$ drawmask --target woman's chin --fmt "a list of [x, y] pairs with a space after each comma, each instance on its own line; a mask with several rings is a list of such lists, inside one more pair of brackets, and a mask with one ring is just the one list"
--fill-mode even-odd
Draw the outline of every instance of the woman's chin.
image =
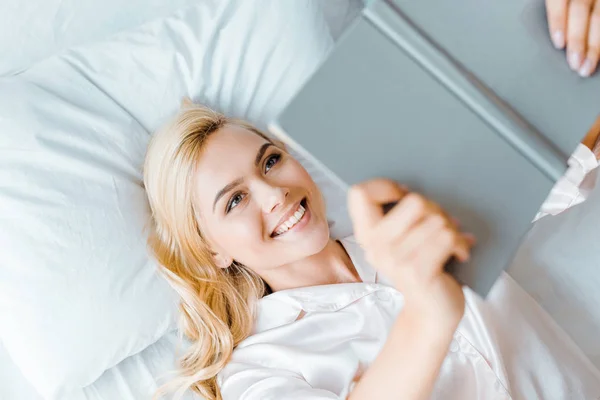
[[330, 238], [330, 233], [328, 225], [321, 220], [315, 221], [298, 232], [294, 232], [286, 238], [282, 237], [282, 238], [297, 250], [299, 250], [307, 256], [313, 255], [319, 252], [325, 248]]
[[314, 227], [307, 240], [310, 244], [308, 247], [310, 247], [310, 252], [315, 254], [323, 250], [327, 245], [330, 239], [330, 234], [329, 227], [325, 219], [321, 219]]

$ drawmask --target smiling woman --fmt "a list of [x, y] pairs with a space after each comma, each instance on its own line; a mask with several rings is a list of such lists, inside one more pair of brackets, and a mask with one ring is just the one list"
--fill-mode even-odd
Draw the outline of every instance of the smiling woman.
[[330, 242], [323, 198], [316, 185], [304, 168], [277, 143], [246, 122], [228, 118], [207, 108], [188, 104], [175, 120], [154, 136], [150, 144], [144, 167], [144, 181], [152, 209], [154, 225], [149, 241], [150, 246], [161, 265], [165, 276], [180, 295], [184, 332], [195, 344], [182, 361], [183, 372], [173, 384], [184, 389], [192, 388], [207, 398], [215, 398], [215, 376], [224, 365], [236, 345], [250, 334], [254, 318], [255, 302], [272, 288], [278, 290], [290, 282], [279, 278], [278, 267], [319, 252]]
[[[178, 389], [175, 398], [190, 388], [209, 400], [252, 400], [275, 399], [298, 400], [353, 399], [531, 399], [599, 398], [600, 374], [546, 313], [506, 275], [501, 276], [485, 302], [460, 286], [443, 268], [449, 257], [467, 261], [473, 241], [437, 204], [389, 180], [373, 179], [351, 189], [348, 198], [355, 236], [337, 241], [330, 238], [323, 196], [305, 168], [280, 145], [250, 125], [199, 106], [187, 105], [169, 125], [155, 134], [148, 149], [143, 175], [154, 220], [149, 241], [167, 279], [181, 296], [181, 330], [193, 343], [181, 361], [181, 371], [173, 383]], [[381, 204], [398, 202], [386, 215]]]

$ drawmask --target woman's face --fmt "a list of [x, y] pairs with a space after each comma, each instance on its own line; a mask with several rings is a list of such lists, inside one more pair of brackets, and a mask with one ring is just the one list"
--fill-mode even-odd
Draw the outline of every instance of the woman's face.
[[320, 252], [326, 245], [329, 239], [329, 232], [324, 203], [321, 193], [305, 169], [288, 153], [253, 132], [239, 126], [227, 125], [210, 136], [205, 145], [196, 171], [196, 203], [200, 216], [200, 228], [214, 251], [218, 253], [217, 260], [221, 267], [226, 267], [234, 260], [259, 273], [289, 264]]

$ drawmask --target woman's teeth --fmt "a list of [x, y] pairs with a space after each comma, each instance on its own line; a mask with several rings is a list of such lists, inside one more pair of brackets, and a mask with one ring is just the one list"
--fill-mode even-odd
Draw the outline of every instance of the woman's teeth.
[[280, 235], [284, 233], [290, 229], [299, 222], [299, 221], [303, 216], [305, 212], [305, 208], [301, 205], [300, 204], [298, 209], [287, 221], [283, 222], [275, 232], [276, 235]]

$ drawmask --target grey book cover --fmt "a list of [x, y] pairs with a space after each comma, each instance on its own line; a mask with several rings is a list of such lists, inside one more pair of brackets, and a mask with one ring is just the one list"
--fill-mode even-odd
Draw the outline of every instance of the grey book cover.
[[465, 230], [475, 233], [478, 243], [468, 263], [452, 266], [452, 275], [484, 297], [502, 271], [506, 268], [537, 211], [555, 182], [565, 172], [568, 158], [600, 112], [600, 78], [582, 79], [569, 70], [563, 55], [553, 48], [548, 37], [544, 13], [537, 0], [505, 0], [501, 2], [467, 0], [457, 3], [444, 0], [413, 1], [407, 0], [377, 0], [371, 2], [324, 62], [269, 129], [293, 149], [324, 169], [333, 182], [345, 191], [352, 184], [375, 177], [390, 177], [433, 199], [461, 221]]

